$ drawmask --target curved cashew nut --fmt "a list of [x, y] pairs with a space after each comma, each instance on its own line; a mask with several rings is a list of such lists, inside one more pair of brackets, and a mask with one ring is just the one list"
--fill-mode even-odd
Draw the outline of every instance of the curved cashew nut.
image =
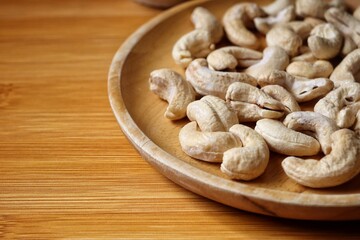
[[282, 103], [274, 99], [267, 94], [263, 92], [259, 89], [246, 83], [237, 82], [230, 85], [227, 91], [226, 96], [226, 100], [234, 111], [236, 112], [240, 122], [245, 122], [256, 121], [265, 117], [272, 118], [278, 118], [282, 117], [284, 109], [285, 108]]
[[283, 122], [285, 126], [296, 131], [310, 131], [315, 133], [312, 136], [316, 138], [319, 142], [321, 147], [324, 154], [329, 154], [331, 151], [331, 137], [332, 133], [333, 133], [339, 129], [336, 124], [335, 121], [319, 113], [313, 112], [304, 112], [300, 111], [298, 112], [294, 112], [287, 115]]
[[254, 19], [254, 23], [258, 31], [264, 34], [268, 33], [270, 29], [279, 24], [282, 24], [287, 23], [295, 19], [296, 15], [295, 14], [295, 10], [294, 6], [288, 6], [282, 10], [275, 16], [270, 16], [263, 18], [258, 17]]
[[314, 107], [314, 111], [320, 113], [329, 118], [333, 119], [340, 128], [347, 128], [351, 127], [354, 123], [356, 119], [356, 115], [360, 108], [360, 83], [348, 83], [344, 84], [330, 92], [325, 97], [321, 99], [316, 103]]
[[301, 17], [312, 17], [317, 18], [324, 19], [324, 15], [327, 10], [332, 7], [340, 8], [341, 9], [344, 7], [341, 1], [335, 0], [328, 2], [330, 1], [318, 0], [297, 0], [296, 3], [296, 14]]
[[333, 187], [345, 183], [357, 175], [360, 171], [360, 139], [354, 132], [348, 129], [342, 129], [335, 132], [331, 135], [332, 145], [332, 150], [330, 154], [324, 157], [320, 161], [318, 160], [310, 159], [306, 160], [294, 157], [288, 157], [283, 160], [282, 166], [286, 174], [292, 179], [302, 185], [315, 188]]
[[355, 82], [360, 81], [360, 49], [356, 49], [345, 57], [341, 62], [334, 70], [330, 76], [330, 80], [334, 81], [335, 86], [341, 86], [343, 82]]
[[227, 69], [234, 70], [237, 66], [244, 67], [248, 67], [259, 62], [262, 59], [263, 55], [262, 53], [255, 50], [250, 49], [241, 47], [233, 46], [228, 46], [230, 47], [225, 47], [215, 50], [208, 55], [207, 60], [210, 68], [217, 70], [223, 70]]
[[247, 29], [253, 27], [253, 19], [256, 17], [262, 17], [266, 15], [263, 11], [257, 4], [253, 3], [238, 3], [233, 6], [226, 11], [223, 18], [223, 23], [225, 31], [229, 40], [234, 44], [239, 46], [253, 49], [257, 49], [259, 46], [259, 41], [253, 33]]
[[276, 120], [270, 119], [263, 119], [258, 121], [257, 121], [255, 129], [265, 140], [272, 151], [282, 154], [293, 156], [307, 156], [316, 155], [320, 149], [320, 145], [318, 141], [314, 138], [299, 132], [293, 130], [288, 128], [281, 122]]
[[294, 95], [295, 99], [299, 102], [306, 102], [325, 95], [332, 90], [334, 86], [332, 81], [326, 78], [320, 78], [310, 79], [295, 77], [283, 71], [279, 71], [275, 70], [269, 74], [260, 76], [258, 80], [258, 84], [262, 87], [268, 85], [278, 85], [282, 86]]
[[343, 41], [343, 37], [341, 33], [340, 33], [335, 26], [329, 23], [327, 23], [318, 25], [312, 30], [308, 39], [308, 45], [315, 57], [319, 59], [330, 59], [336, 56], [340, 51], [342, 47]]
[[217, 97], [208, 95], [202, 98], [189, 104], [187, 108], [187, 115], [190, 121], [196, 121], [198, 125], [202, 132], [228, 131], [230, 127], [238, 123], [238, 119], [236, 113], [234, 112], [227, 106], [225, 101]]
[[238, 137], [243, 142], [243, 147], [238, 147], [230, 149], [225, 152], [223, 156], [223, 161], [221, 165], [221, 171], [227, 175], [234, 179], [247, 180], [251, 180], [261, 175], [265, 170], [267, 166], [269, 161], [269, 157], [270, 153], [267, 145], [263, 138], [256, 132], [252, 128], [242, 125], [238, 124], [231, 127], [229, 131]]
[[190, 32], [181, 37], [175, 44], [172, 50], [172, 56], [176, 63], [184, 68], [188, 66], [193, 59], [197, 58], [206, 57], [211, 51], [215, 49], [215, 46], [210, 32], [209, 31], [197, 29]]
[[212, 39], [213, 43], [218, 43], [222, 38], [224, 34], [223, 28], [222, 25], [211, 12], [207, 9], [203, 7], [196, 7], [193, 11], [191, 17], [191, 19], [195, 27], [195, 29], [201, 29], [210, 32]]
[[276, 100], [277, 100], [282, 103], [285, 107], [285, 112], [288, 113], [292, 112], [301, 111], [301, 109], [294, 96], [284, 88], [282, 86], [278, 85], [268, 85], [260, 89], [262, 91], [270, 96]]
[[281, 26], [276, 26], [269, 31], [266, 36], [266, 40], [267, 46], [277, 46], [283, 48], [289, 56], [294, 56], [298, 54], [299, 50], [299, 49], [302, 45], [302, 38], [293, 30], [289, 27], [280, 25]]
[[333, 71], [333, 67], [331, 63], [328, 61], [322, 60], [318, 60], [313, 62], [303, 61], [297, 61], [290, 63], [286, 69], [286, 73], [287, 72], [292, 75], [311, 79], [316, 78], [322, 77], [326, 78], [330, 76], [330, 75]]
[[241, 142], [233, 133], [227, 132], [203, 132], [199, 131], [196, 122], [190, 122], [181, 129], [179, 133], [179, 139], [182, 150], [188, 155], [194, 158], [205, 161], [210, 162], [222, 162], [223, 154], [226, 151], [232, 148], [243, 146]]
[[289, 63], [289, 57], [285, 50], [284, 51], [281, 47], [275, 46], [271, 46], [273, 47], [268, 47], [264, 49], [263, 54], [263, 59], [258, 63], [251, 66], [245, 70], [245, 74], [246, 73], [256, 78], [263, 74], [270, 74], [272, 71], [277, 70], [285, 70]]
[[168, 101], [169, 105], [164, 115], [168, 118], [172, 120], [177, 120], [185, 117], [188, 104], [195, 100], [195, 92], [190, 84], [186, 81], [183, 78], [180, 74], [169, 69], [160, 69], [151, 72], [149, 80], [150, 90], [160, 97], [162, 99]]
[[192, 61], [186, 70], [185, 74], [186, 76], [186, 80], [190, 82], [193, 87], [194, 87], [195, 91], [201, 95], [211, 95], [219, 97], [225, 100], [225, 95], [228, 87], [231, 83], [236, 82], [244, 82], [256, 86], [257, 84], [256, 79], [247, 74], [243, 73], [235, 72], [224, 72], [216, 71], [209, 69], [206, 59], [197, 59]]
[[275, 15], [279, 14], [282, 10], [290, 6], [294, 6], [294, 1], [296, 0], [275, 0], [274, 2], [268, 5], [262, 7], [263, 11], [269, 15]]

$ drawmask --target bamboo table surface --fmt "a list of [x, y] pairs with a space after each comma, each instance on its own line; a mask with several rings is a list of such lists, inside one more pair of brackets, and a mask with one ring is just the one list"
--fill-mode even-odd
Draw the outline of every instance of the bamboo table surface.
[[0, 239], [171, 239], [315, 239], [359, 239], [360, 231], [352, 222], [325, 222], [303, 221], [273, 218], [246, 212], [222, 205], [187, 191], [164, 177], [152, 168], [135, 150], [122, 133], [110, 108], [107, 92], [107, 74], [113, 56], [123, 41], [140, 26], [161, 12], [135, 3], [129, 0], [110, 0], [18, 1], [2, 0], [0, 6]]

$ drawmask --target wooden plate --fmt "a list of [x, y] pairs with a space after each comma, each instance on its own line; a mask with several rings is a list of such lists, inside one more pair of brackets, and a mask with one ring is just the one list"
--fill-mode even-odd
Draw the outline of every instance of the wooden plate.
[[[190, 15], [195, 6], [201, 5], [209, 9], [220, 19], [226, 9], [238, 1], [232, 0], [224, 1], [191, 1], [178, 6], [163, 13], [140, 28], [123, 44], [116, 54], [110, 68], [108, 86], [110, 102], [114, 113], [124, 133], [144, 158], [161, 173], [176, 183], [191, 191], [208, 198], [239, 209], [272, 216], [300, 219], [335, 220], [341, 220], [360, 219], [360, 176], [347, 183], [337, 187], [317, 190], [303, 187], [288, 179], [282, 169], [280, 164], [284, 156], [273, 154], [269, 165], [265, 173], [256, 180], [249, 182], [235, 181], [231, 180], [220, 171], [219, 164], [212, 164], [199, 161], [186, 156], [181, 150], [178, 140], [178, 131], [188, 120], [172, 122], [163, 116], [167, 103], [159, 99], [156, 95], [149, 91], [148, 78], [151, 71], [157, 69], [167, 67], [182, 73], [185, 72], [173, 62], [171, 55], [172, 46], [179, 37], [193, 29], [190, 19]], [[265, 4], [269, 1], [258, 0], [258, 4]]]

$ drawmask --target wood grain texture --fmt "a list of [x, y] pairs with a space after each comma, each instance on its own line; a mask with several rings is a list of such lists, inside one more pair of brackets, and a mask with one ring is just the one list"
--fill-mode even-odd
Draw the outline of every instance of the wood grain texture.
[[17, 1], [3, 0], [0, 4], [0, 188], [0, 239], [185, 239], [315, 239], [359, 239], [359, 231], [353, 223], [309, 222], [279, 219], [253, 214], [227, 207], [187, 191], [162, 176], [141, 158], [121, 132], [110, 108], [107, 93], [107, 76], [112, 57], [122, 42], [141, 25], [161, 12], [134, 3], [128, 0], [113, 0]]

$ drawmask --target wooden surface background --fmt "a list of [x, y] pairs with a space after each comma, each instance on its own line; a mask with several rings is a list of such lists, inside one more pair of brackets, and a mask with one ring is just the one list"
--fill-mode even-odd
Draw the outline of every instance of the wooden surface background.
[[196, 195], [176, 185], [158, 173], [142, 159], [123, 135], [110, 109], [107, 93], [107, 73], [113, 56], [123, 41], [141, 25], [161, 12], [137, 4], [129, 0], [75, 0], [53, 1], [1, 0], [0, 5], [0, 239], [170, 239], [318, 239], [359, 239], [360, 233], [357, 222], [315, 222], [280, 219], [249, 213], [228, 207]]

